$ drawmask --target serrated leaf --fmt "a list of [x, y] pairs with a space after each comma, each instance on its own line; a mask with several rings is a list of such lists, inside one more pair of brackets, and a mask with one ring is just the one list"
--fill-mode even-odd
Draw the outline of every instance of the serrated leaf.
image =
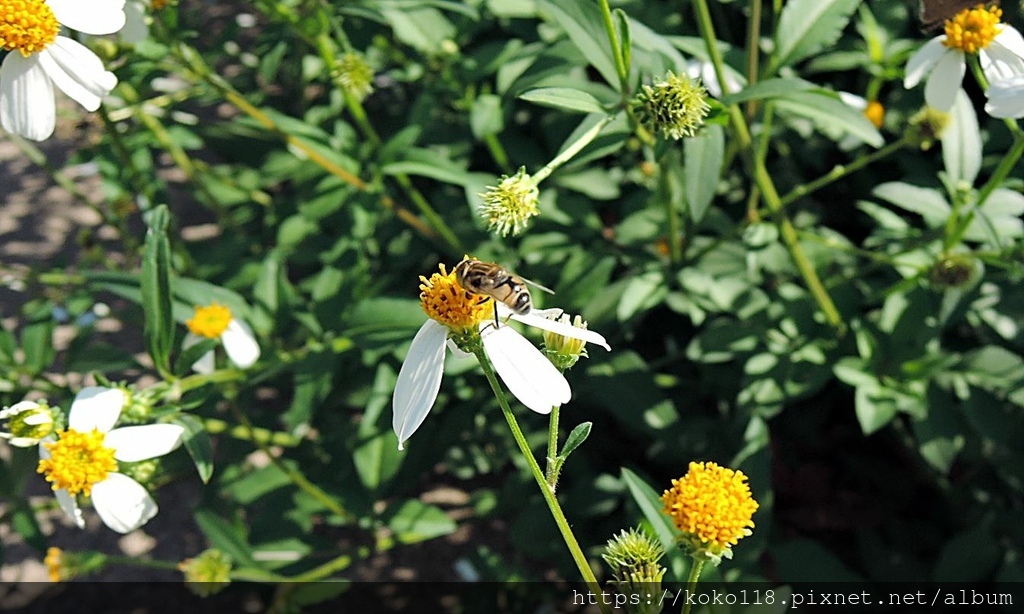
[[775, 37], [775, 55], [768, 74], [776, 72], [780, 67], [792, 65], [835, 43], [862, 0], [789, 0], [783, 7]]
[[201, 509], [194, 512], [195, 521], [211, 545], [233, 558], [236, 563], [253, 567], [257, 565], [251, 554], [251, 547], [240, 531], [218, 516], [206, 510]]
[[603, 113], [604, 111], [600, 102], [597, 98], [586, 92], [572, 88], [558, 87], [547, 87], [530, 90], [519, 95], [520, 99], [540, 105], [585, 113]]
[[608, 39], [597, 3], [586, 0], [562, 0], [555, 2], [548, 0], [539, 0], [538, 5], [544, 14], [550, 15], [566, 32], [569, 38], [579, 51], [582, 60], [594, 66], [609, 85], [618, 89], [619, 83], [617, 71], [609, 48]]

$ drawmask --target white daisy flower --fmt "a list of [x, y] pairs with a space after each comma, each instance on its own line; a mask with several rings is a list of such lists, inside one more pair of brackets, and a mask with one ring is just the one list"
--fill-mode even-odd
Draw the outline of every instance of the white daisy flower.
[[68, 37], [60, 35], [61, 26], [94, 35], [111, 34], [121, 29], [125, 22], [124, 0], [0, 0], [0, 48], [8, 52], [0, 67], [0, 124], [6, 130], [36, 141], [47, 139], [55, 128], [54, 84], [89, 111], [96, 111], [103, 97], [113, 89], [117, 82], [116, 75], [104, 69], [101, 59], [85, 46]]
[[58, 505], [83, 529], [84, 519], [75, 497], [80, 494], [91, 497], [92, 504], [105, 525], [120, 533], [127, 533], [140, 527], [157, 514], [157, 505], [143, 486], [128, 476], [117, 472], [118, 461], [135, 462], [163, 456], [180, 446], [185, 428], [171, 424], [156, 424], [113, 428], [128, 400], [124, 390], [104, 387], [88, 387], [81, 390], [73, 402], [68, 417], [68, 429], [57, 432], [56, 437], [40, 444], [40, 461], [38, 469], [52, 485]]
[[[429, 319], [421, 327], [414, 338], [399, 373], [393, 397], [393, 427], [399, 441], [399, 449], [403, 449], [404, 443], [421, 425], [432, 407], [440, 389], [446, 346], [458, 357], [471, 356], [464, 350], [479, 343], [510, 392], [529, 409], [542, 414], [550, 413], [552, 407], [569, 402], [571, 391], [565, 378], [537, 348], [511, 327], [502, 323], [509, 318], [568, 337], [579, 339], [610, 349], [603, 336], [593, 331], [574, 327], [569, 323], [547, 319], [544, 315], [561, 310], [534, 311], [520, 316], [492, 299], [468, 292], [458, 284], [454, 271], [448, 273], [442, 263], [439, 273], [434, 273], [429, 280], [421, 276], [421, 304]], [[494, 321], [496, 305], [499, 322]]]
[[[196, 306], [194, 317], [186, 322], [189, 331], [183, 342], [183, 348], [188, 348], [198, 343], [204, 338], [219, 339], [232, 363], [240, 368], [245, 369], [251, 366], [259, 359], [261, 352], [252, 330], [246, 322], [234, 318], [229, 308], [214, 302], [210, 306]], [[215, 360], [213, 350], [205, 354], [191, 366], [197, 373], [209, 373], [215, 369]]]
[[1024, 38], [1018, 30], [999, 21], [1002, 14], [1000, 8], [980, 6], [965, 9], [946, 22], [945, 33], [929, 41], [908, 60], [904, 82], [906, 88], [914, 88], [926, 75], [925, 98], [928, 105], [941, 111], [949, 112], [953, 106], [956, 94], [960, 90], [966, 69], [965, 53], [978, 54], [983, 73], [990, 83], [1024, 74]]
[[993, 117], [1002, 118], [1019, 118], [1024, 117], [1024, 75], [1019, 75], [1008, 79], [992, 82], [986, 93], [988, 100], [984, 110]]

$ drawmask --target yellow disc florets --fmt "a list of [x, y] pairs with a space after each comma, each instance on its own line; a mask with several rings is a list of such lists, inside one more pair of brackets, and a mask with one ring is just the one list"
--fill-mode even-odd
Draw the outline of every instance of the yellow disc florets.
[[683, 542], [712, 558], [729, 555], [730, 546], [736, 544], [739, 539], [751, 533], [753, 513], [758, 509], [758, 504], [752, 497], [745, 475], [741, 472], [719, 466], [712, 462], [690, 462], [688, 473], [683, 478], [672, 481], [672, 488], [665, 491], [662, 497], [664, 510], [683, 533]]
[[16, 50], [26, 57], [40, 51], [53, 43], [58, 34], [60, 25], [57, 21], [51, 8], [42, 0], [0, 0], [0, 48], [10, 51]]
[[988, 47], [991, 42], [1001, 31], [1003, 26], [1000, 22], [1002, 11], [997, 7], [988, 7], [980, 4], [974, 8], [961, 11], [945, 23], [945, 31], [946, 37], [942, 44], [950, 48], [973, 54]]
[[440, 273], [435, 273], [428, 279], [420, 275], [420, 295], [421, 305], [426, 315], [454, 331], [477, 331], [480, 323], [494, 315], [493, 299], [468, 292], [458, 282], [454, 271], [447, 273], [445, 265], [439, 265]]
[[94, 485], [106, 479], [108, 473], [115, 471], [119, 467], [114, 457], [115, 451], [111, 448], [104, 446], [105, 433], [95, 429], [90, 432], [80, 432], [73, 429], [58, 432], [58, 441], [42, 443], [51, 454], [50, 458], [40, 460], [37, 471], [44, 474], [47, 481], [52, 483], [53, 490], [63, 489], [73, 496], [82, 493], [89, 496]]
[[60, 548], [54, 547], [49, 547], [47, 551], [44, 561], [51, 582], [60, 582], [67, 577], [63, 560], [63, 552]]
[[193, 334], [209, 338], [219, 338], [233, 318], [229, 308], [215, 302], [208, 306], [196, 306], [193, 318], [187, 321], [186, 325]]

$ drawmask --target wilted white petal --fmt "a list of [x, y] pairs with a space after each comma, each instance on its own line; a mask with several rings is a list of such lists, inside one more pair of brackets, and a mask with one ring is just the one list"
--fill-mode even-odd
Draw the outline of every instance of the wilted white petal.
[[987, 92], [988, 100], [984, 110], [991, 116], [1001, 118], [1017, 118], [1024, 117], [1024, 76], [1018, 76], [1013, 78], [991, 83]]
[[943, 37], [937, 37], [930, 40], [915, 53], [908, 61], [905, 70], [904, 87], [908, 89], [915, 87], [925, 75], [932, 71], [936, 64], [945, 54], [949, 53], [953, 55], [958, 55], [942, 44]]
[[515, 330], [507, 325], [500, 328], [488, 328], [481, 333], [485, 350], [495, 369], [511, 393], [528, 408], [536, 412], [544, 414], [550, 413], [553, 406], [564, 404], [571, 399], [571, 391], [568, 383], [564, 377], [538, 349]]
[[260, 348], [252, 330], [247, 323], [232, 318], [221, 335], [220, 339], [231, 362], [243, 369], [250, 367], [257, 361], [260, 355]]
[[607, 350], [611, 349], [603, 336], [596, 332], [591, 330], [578, 328], [570, 324], [537, 316], [532, 313], [524, 315], [513, 315], [512, 318], [530, 326], [556, 333], [565, 337], [583, 340], [587, 342], [602, 346]]
[[415, 432], [425, 419], [433, 405], [439, 391], [443, 372], [445, 345], [448, 331], [444, 326], [429, 318], [420, 328], [414, 338], [399, 373], [393, 396], [393, 428], [399, 440], [399, 449], [403, 448], [404, 442]]
[[85, 387], [76, 396], [69, 411], [68, 424], [69, 428], [82, 432], [87, 432], [96, 429], [105, 433], [113, 427], [126, 403], [127, 399], [124, 391], [116, 388], [98, 387]]
[[955, 52], [949, 52], [941, 57], [928, 77], [925, 89], [925, 100], [930, 107], [947, 113], [951, 110], [957, 94], [961, 87], [966, 68], [966, 64], [961, 53]]
[[62, 510], [71, 518], [78, 528], [85, 529], [85, 523], [83, 514], [75, 499], [71, 497], [67, 490], [63, 489], [54, 490], [55, 499]]
[[54, 84], [66, 94], [84, 107], [87, 111], [95, 111], [99, 107], [102, 97], [106, 96], [117, 84], [117, 78], [112, 72], [106, 71], [99, 57], [85, 46], [67, 37], [58, 36], [52, 44], [38, 54], [40, 63]]
[[92, 489], [92, 502], [96, 511], [106, 526], [120, 533], [127, 533], [140, 527], [156, 515], [158, 508], [155, 502], [143, 486], [134, 480], [122, 474], [114, 472], [107, 475], [106, 479], [94, 485]]
[[181, 445], [184, 427], [173, 424], [153, 424], [149, 425], [121, 427], [108, 432], [104, 439], [104, 445], [115, 450], [115, 457], [118, 461], [133, 462], [159, 457], [172, 451]]
[[15, 52], [9, 52], [0, 66], [0, 124], [6, 130], [32, 140], [39, 141], [45, 140], [53, 133], [55, 126], [55, 109], [53, 84], [40, 64], [37, 54], [26, 58]]
[[52, 10], [57, 21], [70, 28], [87, 34], [98, 35], [111, 34], [116, 32], [122, 28], [125, 22], [124, 8], [125, 0], [90, 0], [86, 2], [79, 0], [47, 0], [47, 4]]

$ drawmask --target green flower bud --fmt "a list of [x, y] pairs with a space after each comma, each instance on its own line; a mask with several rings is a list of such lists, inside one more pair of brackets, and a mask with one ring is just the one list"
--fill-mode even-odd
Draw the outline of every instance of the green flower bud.
[[[557, 333], [545, 330], [543, 334], [544, 346], [543, 352], [559, 370], [564, 371], [575, 365], [579, 358], [588, 356], [586, 349], [586, 341], [576, 338], [566, 337]], [[570, 321], [569, 315], [563, 313], [557, 320], [563, 323], [570, 324], [576, 328], [587, 330], [587, 322], [583, 320], [580, 315], [576, 315], [574, 319]]]
[[216, 549], [207, 549], [194, 558], [182, 561], [178, 566], [179, 570], [183, 572], [186, 585], [194, 594], [204, 597], [214, 594], [224, 589], [231, 581], [230, 575], [233, 563], [232, 558]]
[[487, 221], [489, 230], [496, 231], [503, 236], [510, 234], [517, 235], [525, 229], [530, 218], [539, 214], [538, 203], [540, 190], [527, 172], [522, 166], [514, 176], [503, 175], [498, 186], [489, 186], [486, 192], [480, 194], [483, 202], [479, 209], [481, 216]]
[[22, 401], [12, 406], [4, 408], [0, 413], [0, 420], [5, 420], [0, 437], [8, 440], [11, 445], [18, 447], [32, 447], [36, 445], [43, 439], [62, 427], [63, 421], [63, 414], [59, 408], [48, 406], [46, 402]]
[[703, 124], [710, 110], [710, 106], [707, 101], [707, 90], [697, 81], [693, 81], [685, 75], [679, 75], [669, 72], [664, 79], [651, 86], [645, 84], [630, 104], [640, 124], [651, 133], [661, 132], [665, 137], [676, 140], [694, 135]]
[[659, 612], [660, 607], [657, 601], [652, 601], [649, 596], [661, 593], [661, 583], [666, 570], [659, 562], [665, 551], [663, 546], [641, 529], [637, 528], [628, 531], [624, 530], [618, 535], [609, 540], [602, 557], [611, 568], [619, 591], [627, 597], [638, 595], [639, 599], [627, 599], [627, 610], [632, 614], [643, 614]]
[[333, 70], [333, 75], [337, 83], [348, 93], [360, 101], [364, 99], [373, 92], [373, 84], [374, 72], [362, 56], [350, 51], [339, 58]]

